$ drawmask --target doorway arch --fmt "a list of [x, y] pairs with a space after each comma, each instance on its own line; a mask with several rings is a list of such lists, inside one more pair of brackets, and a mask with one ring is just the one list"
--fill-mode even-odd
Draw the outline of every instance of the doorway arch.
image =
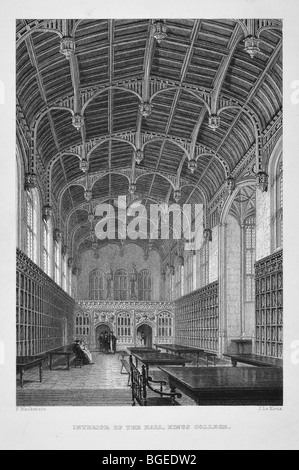
[[96, 349], [100, 350], [100, 343], [99, 338], [107, 333], [109, 336], [113, 331], [111, 327], [112, 326], [107, 323], [102, 323], [98, 325], [95, 330], [95, 339]]
[[[152, 348], [153, 346], [153, 328], [148, 324], [141, 324], [137, 329], [137, 346], [141, 346], [141, 345], [147, 348]], [[141, 336], [143, 338], [143, 342], [141, 344], [140, 340]]]

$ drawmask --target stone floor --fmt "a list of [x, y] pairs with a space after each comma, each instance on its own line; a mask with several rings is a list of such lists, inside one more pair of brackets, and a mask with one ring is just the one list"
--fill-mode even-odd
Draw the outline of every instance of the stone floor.
[[[65, 360], [63, 359], [56, 364], [54, 370], [50, 371], [48, 366], [44, 363], [43, 380], [42, 384], [39, 381], [39, 372], [37, 368], [25, 372], [25, 384], [23, 389], [21, 389], [19, 380], [17, 380], [17, 406], [24, 406], [131, 406], [131, 390], [128, 386], [128, 375], [120, 375], [121, 363], [117, 355], [111, 354], [107, 355], [100, 353], [94, 351], [93, 356], [94, 364], [81, 368], [75, 368], [73, 363], [70, 371], [66, 370]], [[179, 400], [182, 406], [195, 406], [195, 404], [188, 396], [184, 396]], [[155, 379], [163, 379], [161, 372], [154, 368], [151, 371], [151, 376]], [[201, 365], [205, 365], [204, 361]]]

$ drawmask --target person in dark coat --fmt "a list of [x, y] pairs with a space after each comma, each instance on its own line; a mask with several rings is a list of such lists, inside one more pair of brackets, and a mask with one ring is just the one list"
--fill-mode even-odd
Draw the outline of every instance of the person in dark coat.
[[114, 355], [116, 353], [117, 345], [117, 339], [115, 335], [113, 333], [112, 336], [112, 347]]

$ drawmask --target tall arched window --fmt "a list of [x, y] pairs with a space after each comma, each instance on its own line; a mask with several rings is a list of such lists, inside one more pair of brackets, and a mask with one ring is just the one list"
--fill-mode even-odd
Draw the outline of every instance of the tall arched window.
[[62, 259], [62, 287], [65, 292], [67, 292], [67, 257], [65, 254]]
[[138, 278], [138, 289], [139, 293], [138, 297], [140, 301], [151, 301], [152, 297], [152, 279], [151, 272], [148, 270], [144, 270], [139, 273]]
[[55, 281], [60, 287], [61, 285], [61, 243], [55, 242], [54, 245], [54, 269]]
[[128, 286], [127, 279], [127, 272], [124, 270], [119, 270], [115, 272], [114, 281], [114, 299], [117, 300], [127, 300], [127, 290]]
[[67, 291], [70, 296], [72, 296], [72, 268], [70, 267], [68, 267], [68, 291]]
[[38, 199], [37, 190], [33, 189], [27, 192], [27, 254], [30, 259], [38, 265]]
[[43, 226], [43, 262], [44, 272], [49, 276], [51, 276], [51, 253], [52, 235], [51, 223], [49, 220], [48, 222], [44, 221]]
[[181, 266], [179, 262], [175, 267], [175, 299], [179, 299], [181, 296]]
[[193, 290], [193, 252], [189, 252], [186, 257], [186, 263], [185, 261], [186, 271], [186, 294], [188, 294], [192, 292]]
[[205, 287], [209, 282], [209, 242], [205, 241], [200, 251], [201, 269], [200, 280], [201, 278], [201, 287]]
[[244, 221], [245, 239], [245, 302], [253, 302], [255, 293], [255, 273], [254, 266], [256, 258], [256, 222], [255, 217], [249, 217]]
[[276, 173], [276, 249], [281, 248], [283, 244], [283, 167], [282, 156], [279, 160]]
[[90, 275], [90, 299], [93, 300], [104, 300], [104, 276], [103, 272], [97, 269], [97, 270], [92, 271]]

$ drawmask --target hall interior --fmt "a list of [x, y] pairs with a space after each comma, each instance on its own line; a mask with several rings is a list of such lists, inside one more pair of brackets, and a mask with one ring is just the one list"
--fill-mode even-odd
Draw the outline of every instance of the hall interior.
[[[135, 399], [141, 405], [224, 405], [281, 403], [283, 359], [283, 259], [282, 22], [276, 19], [28, 19], [16, 21], [16, 240], [16, 301], [17, 401], [19, 406], [131, 406]], [[92, 356], [91, 365], [74, 355], [74, 341], [81, 341]]]

